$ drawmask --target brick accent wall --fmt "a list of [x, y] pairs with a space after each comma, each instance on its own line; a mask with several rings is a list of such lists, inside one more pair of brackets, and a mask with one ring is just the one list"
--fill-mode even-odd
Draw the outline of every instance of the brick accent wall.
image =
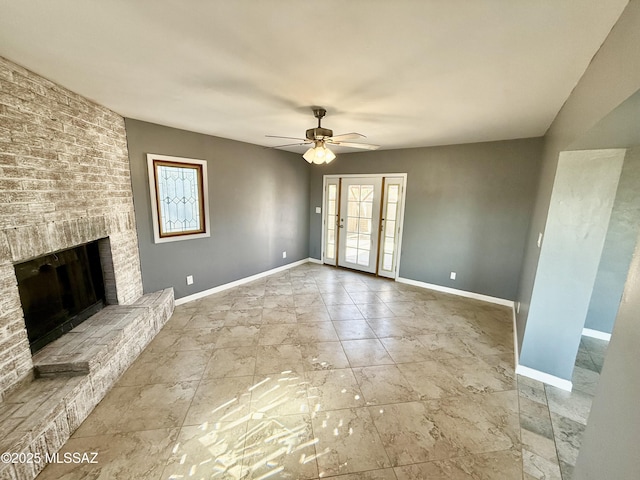
[[25, 69], [0, 56], [0, 400], [32, 372], [32, 363], [13, 264], [102, 238], [101, 249], [108, 303], [130, 304], [143, 295], [124, 119], [119, 115]]

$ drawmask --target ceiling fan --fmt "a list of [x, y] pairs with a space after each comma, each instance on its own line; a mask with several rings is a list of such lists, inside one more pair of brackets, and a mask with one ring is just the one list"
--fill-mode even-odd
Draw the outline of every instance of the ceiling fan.
[[366, 138], [363, 134], [353, 132], [333, 136], [333, 130], [321, 127], [321, 120], [326, 114], [326, 109], [318, 107], [313, 109], [314, 116], [318, 119], [318, 126], [315, 128], [307, 129], [305, 138], [266, 135], [266, 137], [296, 140], [300, 142], [271, 147], [278, 148], [300, 145], [312, 145], [303, 156], [307, 162], [317, 164], [328, 163], [335, 159], [335, 154], [326, 146], [328, 145], [369, 150], [375, 150], [379, 148], [379, 145], [350, 142], [346, 140]]

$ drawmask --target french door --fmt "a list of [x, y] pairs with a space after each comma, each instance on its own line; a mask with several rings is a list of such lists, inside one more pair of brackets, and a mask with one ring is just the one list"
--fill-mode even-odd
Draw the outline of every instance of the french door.
[[405, 176], [367, 175], [363, 176], [325, 176], [323, 235], [323, 262], [396, 279], [397, 273], [403, 206]]
[[377, 247], [377, 235], [380, 217], [380, 203], [381, 181], [380, 177], [363, 178], [355, 177], [342, 178], [339, 222], [338, 255], [337, 262], [339, 266], [355, 269], [366, 272], [376, 273]]

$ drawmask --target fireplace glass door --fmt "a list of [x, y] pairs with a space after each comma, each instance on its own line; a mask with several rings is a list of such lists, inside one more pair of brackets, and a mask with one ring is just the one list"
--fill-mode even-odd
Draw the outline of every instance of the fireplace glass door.
[[31, 349], [35, 352], [73, 328], [103, 307], [105, 303], [104, 285], [97, 241], [74, 248], [54, 253], [15, 265], [16, 277]]

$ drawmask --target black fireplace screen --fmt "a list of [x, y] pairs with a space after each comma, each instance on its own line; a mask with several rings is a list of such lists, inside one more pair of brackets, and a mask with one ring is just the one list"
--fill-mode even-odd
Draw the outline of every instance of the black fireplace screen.
[[97, 241], [15, 265], [16, 275], [31, 351], [35, 352], [73, 328], [102, 308], [105, 303], [104, 285]]

